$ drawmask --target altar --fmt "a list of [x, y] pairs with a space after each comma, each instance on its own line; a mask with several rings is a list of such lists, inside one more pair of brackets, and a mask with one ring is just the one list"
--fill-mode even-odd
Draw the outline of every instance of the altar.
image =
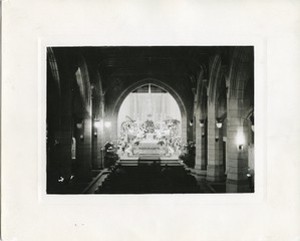
[[147, 138], [143, 140], [139, 142], [139, 143], [135, 148], [135, 152], [134, 154], [141, 156], [154, 156], [154, 157], [158, 156], [162, 156], [166, 153], [165, 152], [164, 148], [160, 145], [159, 145], [157, 140], [153, 139], [149, 139]]
[[154, 160], [158, 159], [162, 157], [174, 157], [177, 159], [180, 154], [181, 140], [178, 129], [179, 129], [179, 121], [175, 120], [167, 120], [160, 122], [156, 123], [151, 120], [146, 120], [145, 122], [141, 122], [133, 120], [129, 120], [122, 124], [122, 129], [120, 147], [120, 153], [118, 153], [121, 159], [129, 157], [137, 157], [144, 160]]
[[167, 139], [162, 139], [158, 138], [156, 134], [152, 133], [148, 133], [142, 137], [144, 138], [137, 138], [133, 141], [122, 155], [120, 155], [120, 159], [119, 164], [122, 166], [145, 166], [151, 165], [166, 166], [178, 166], [182, 165], [178, 157], [179, 153], [174, 151]]

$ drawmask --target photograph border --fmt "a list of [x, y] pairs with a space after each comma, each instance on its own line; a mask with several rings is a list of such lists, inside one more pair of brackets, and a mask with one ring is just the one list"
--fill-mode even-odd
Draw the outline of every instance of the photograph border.
[[[298, 0], [255, 1], [251, 0], [222, 2], [217, 0], [207, 1], [102, 1], [4, 0], [2, 4], [2, 43], [1, 156], [1, 239], [14, 241], [59, 240], [145, 240], [226, 241], [267, 241], [300, 241], [300, 187], [300, 124], [299, 99], [300, 80], [300, 4]], [[46, 175], [45, 142], [46, 46], [158, 46], [174, 45], [179, 46], [254, 45], [255, 51], [255, 104], [255, 194], [199, 194], [91, 195], [46, 195]]]
[[[112, 40], [97, 36], [87, 36], [83, 35], [71, 36], [68, 35], [64, 36], [45, 36], [38, 39], [39, 51], [38, 64], [39, 62], [38, 85], [39, 92], [38, 119], [39, 126], [38, 137], [38, 177], [38, 193], [40, 202], [69, 203], [98, 203], [105, 199], [123, 200], [121, 202], [130, 202], [133, 200], [142, 202], [144, 198], [150, 199], [155, 202], [168, 202], [172, 196], [172, 200], [181, 202], [185, 200], [189, 203], [189, 198], [201, 204], [241, 203], [240, 204], [263, 202], [266, 194], [266, 170], [267, 166], [266, 159], [266, 148], [265, 144], [266, 132], [266, 118], [265, 114], [267, 101], [265, 92], [267, 92], [264, 80], [266, 63], [266, 44], [262, 38], [246, 36], [235, 36], [232, 38], [224, 38], [224, 36], [218, 41], [206, 38], [202, 39], [195, 39], [191, 42], [186, 40], [178, 40], [153, 41], [146, 42], [140, 41]], [[254, 145], [255, 187], [254, 193], [227, 193], [223, 194], [219, 193], [209, 194], [205, 193], [193, 194], [188, 193], [184, 194], [128, 194], [130, 195], [117, 194], [111, 195], [107, 194], [95, 195], [79, 194], [46, 194], [46, 93], [46, 51], [47, 47], [106, 47], [108, 46], [116, 47], [129, 46], [192, 46], [196, 47], [207, 46], [254, 46], [254, 103], [255, 125]]]

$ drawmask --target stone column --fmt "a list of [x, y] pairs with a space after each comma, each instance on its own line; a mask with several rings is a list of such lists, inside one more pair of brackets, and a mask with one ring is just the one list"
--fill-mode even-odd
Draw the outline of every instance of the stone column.
[[220, 139], [220, 132], [219, 130], [216, 126], [216, 108], [214, 104], [212, 103], [211, 102], [208, 106], [208, 134], [207, 132], [208, 138], [208, 155], [207, 176], [207, 180], [210, 181], [223, 181], [224, 179], [224, 170], [222, 156], [223, 156], [222, 137]]
[[58, 165], [59, 169], [58, 171], [59, 175], [66, 179], [68, 179], [71, 175], [71, 156], [72, 134], [72, 99], [71, 86], [72, 76], [69, 74], [65, 74], [67, 75], [63, 76], [64, 83], [62, 86], [62, 93], [61, 114], [60, 139], [59, 141], [60, 157]]
[[93, 100], [93, 109], [94, 117], [92, 125], [92, 129], [93, 149], [93, 160], [92, 165], [93, 169], [98, 169], [102, 168], [101, 149], [103, 145], [103, 121], [101, 117], [102, 117], [102, 109], [101, 105], [102, 105], [101, 95], [96, 95]]
[[71, 125], [72, 121], [70, 113], [65, 113], [61, 118], [61, 133], [59, 142], [60, 148], [60, 160], [58, 160], [59, 164], [59, 175], [67, 179], [71, 176], [71, 154], [72, 136]]
[[207, 147], [207, 123], [204, 123], [204, 127], [203, 125], [202, 130], [201, 137], [202, 135], [201, 146], [201, 161], [202, 165], [201, 163], [202, 168], [204, 168], [204, 170], [207, 170], [207, 155], [208, 157], [207, 152], [208, 152]]
[[101, 147], [99, 141], [100, 143], [99, 139], [101, 139], [101, 137], [99, 131], [100, 127], [99, 126], [95, 126], [96, 120], [98, 124], [99, 122], [99, 120], [97, 118], [92, 124], [92, 136], [93, 142], [92, 140], [93, 145], [93, 149], [92, 150], [93, 154], [92, 167], [94, 169], [99, 169], [101, 168], [100, 151]]
[[100, 96], [100, 109], [99, 114], [100, 120], [100, 124], [99, 129], [98, 127], [99, 132], [97, 140], [97, 144], [99, 148], [99, 152], [98, 153], [100, 161], [100, 168], [104, 168], [104, 158], [102, 150], [104, 147], [105, 140], [104, 131], [104, 114], [105, 100], [105, 96], [101, 91]]
[[245, 192], [249, 191], [248, 178], [247, 180], [248, 162], [248, 146], [246, 142], [247, 138], [247, 129], [241, 116], [242, 110], [238, 104], [239, 100], [238, 99], [229, 101], [228, 106], [227, 119], [228, 117], [227, 126], [227, 151], [226, 155], [227, 159], [227, 177], [226, 192], [232, 193], [241, 192]]
[[201, 128], [200, 124], [199, 119], [200, 121], [200, 115], [198, 111], [197, 110], [196, 117], [196, 122], [193, 124], [197, 125], [195, 126], [196, 130], [196, 156], [195, 165], [195, 169], [200, 170], [206, 170], [205, 149], [205, 144], [204, 142], [206, 137], [201, 134], [205, 134], [205, 128], [204, 124]]
[[78, 151], [79, 172], [78, 174], [79, 178], [83, 180], [87, 180], [87, 181], [91, 179], [92, 159], [92, 124], [91, 117], [87, 116], [83, 121], [83, 126], [79, 134]]
[[202, 148], [202, 129], [198, 123], [195, 123], [196, 127], [196, 138], [195, 142], [196, 148], [196, 152], [195, 169], [203, 170], [202, 169], [202, 165], [201, 161], [202, 153], [201, 154]]

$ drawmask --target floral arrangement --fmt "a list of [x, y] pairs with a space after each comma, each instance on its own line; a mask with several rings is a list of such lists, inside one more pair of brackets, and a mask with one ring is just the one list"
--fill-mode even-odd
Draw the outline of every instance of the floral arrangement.
[[154, 133], [155, 129], [154, 122], [151, 120], [147, 120], [143, 123], [143, 127], [146, 133]]

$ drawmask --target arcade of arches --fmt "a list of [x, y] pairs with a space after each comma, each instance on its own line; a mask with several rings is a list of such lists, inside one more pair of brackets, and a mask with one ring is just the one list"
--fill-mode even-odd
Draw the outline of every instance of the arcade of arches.
[[250, 46], [239, 46], [167, 47], [158, 46], [154, 47], [47, 47], [47, 194], [152, 193], [223, 193], [254, 192], [254, 49]]

